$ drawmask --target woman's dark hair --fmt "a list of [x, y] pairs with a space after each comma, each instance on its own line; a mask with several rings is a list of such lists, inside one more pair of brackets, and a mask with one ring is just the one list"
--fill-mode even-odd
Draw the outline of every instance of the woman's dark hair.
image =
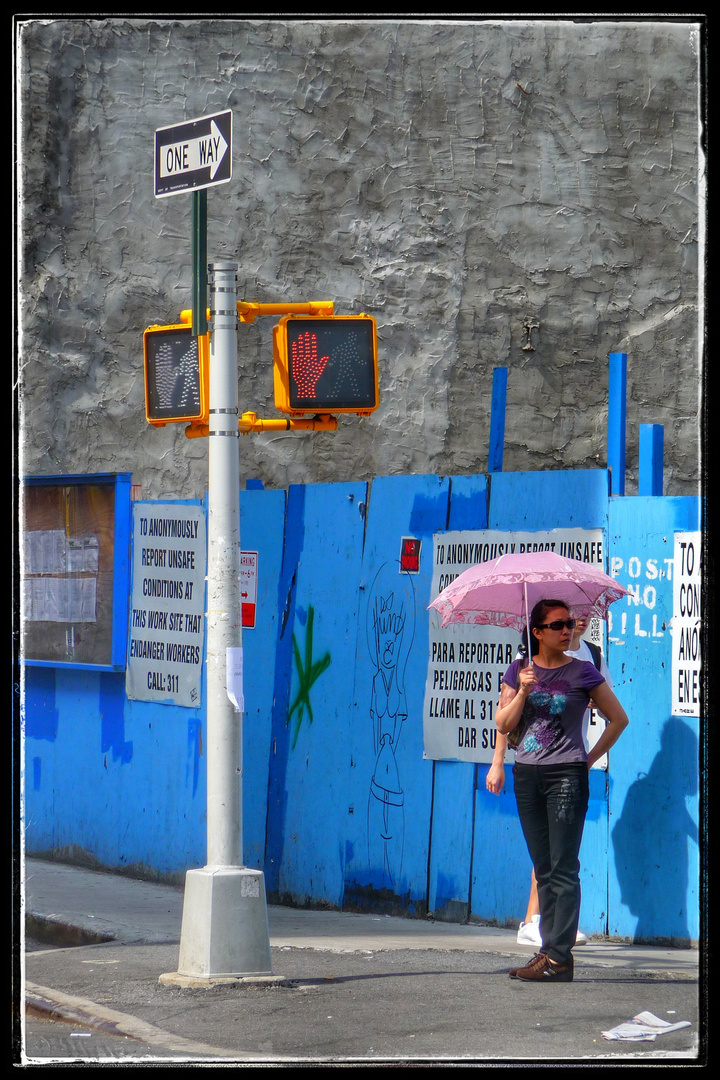
[[[530, 617], [530, 628], [531, 656], [534, 656], [539, 650], [539, 642], [532, 631], [545, 623], [546, 619], [547, 613], [554, 608], [562, 607], [569, 612], [567, 602], [556, 599], [540, 600], [533, 608]], [[523, 633], [523, 645], [525, 649], [525, 655], [527, 655], [527, 628]]]

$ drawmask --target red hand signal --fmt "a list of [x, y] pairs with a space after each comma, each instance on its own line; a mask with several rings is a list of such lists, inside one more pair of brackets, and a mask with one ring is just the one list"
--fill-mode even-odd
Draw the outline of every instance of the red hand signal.
[[304, 334], [300, 334], [297, 340], [292, 342], [292, 373], [297, 386], [297, 398], [312, 398], [316, 396], [316, 385], [326, 366], [330, 356], [317, 357], [317, 335], [307, 330]]

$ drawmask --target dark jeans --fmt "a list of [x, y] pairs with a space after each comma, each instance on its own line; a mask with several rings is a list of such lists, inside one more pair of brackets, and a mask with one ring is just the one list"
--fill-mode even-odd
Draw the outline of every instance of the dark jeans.
[[580, 901], [579, 861], [578, 857], [588, 805], [589, 790], [588, 771], [585, 762], [561, 765], [538, 765], [516, 764], [513, 769], [515, 793], [521, 825], [535, 872], [540, 910], [540, 932], [543, 944], [541, 951], [557, 962], [564, 964], [571, 963], [578, 926]]

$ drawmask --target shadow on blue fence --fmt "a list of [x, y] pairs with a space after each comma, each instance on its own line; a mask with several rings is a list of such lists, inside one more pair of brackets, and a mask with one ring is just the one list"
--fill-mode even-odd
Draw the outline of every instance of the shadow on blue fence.
[[691, 817], [684, 800], [698, 793], [698, 740], [694, 731], [681, 719], [673, 718], [665, 723], [661, 735], [661, 749], [656, 755], [647, 774], [640, 774], [628, 789], [621, 815], [612, 831], [616, 871], [621, 891], [621, 900], [637, 920], [633, 936], [635, 941], [657, 940], [655, 927], [663, 924], [668, 927], [672, 945], [691, 945], [687, 906], [689, 867], [689, 843], [699, 843], [698, 825]]

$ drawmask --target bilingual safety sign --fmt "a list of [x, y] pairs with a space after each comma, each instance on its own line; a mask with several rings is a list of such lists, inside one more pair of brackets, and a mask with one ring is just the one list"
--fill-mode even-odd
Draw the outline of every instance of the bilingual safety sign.
[[180, 503], [135, 502], [133, 506], [133, 567], [132, 600], [126, 675], [127, 698], [191, 707], [200, 706], [204, 632], [206, 557], [206, 532], [205, 515], [202, 506]]
[[[486, 763], [492, 762], [497, 735], [494, 716], [500, 696], [503, 675], [517, 654], [522, 636], [514, 629], [456, 623], [443, 628], [439, 612], [430, 609], [428, 667], [424, 704], [424, 758], [436, 760], [457, 760]], [[602, 530], [561, 529], [539, 532], [462, 531], [436, 534], [433, 539], [433, 569], [430, 602], [463, 571], [478, 563], [491, 560], [507, 552], [552, 550], [571, 558], [587, 562], [605, 569], [604, 535]], [[594, 619], [585, 637], [601, 645], [603, 623]]]

